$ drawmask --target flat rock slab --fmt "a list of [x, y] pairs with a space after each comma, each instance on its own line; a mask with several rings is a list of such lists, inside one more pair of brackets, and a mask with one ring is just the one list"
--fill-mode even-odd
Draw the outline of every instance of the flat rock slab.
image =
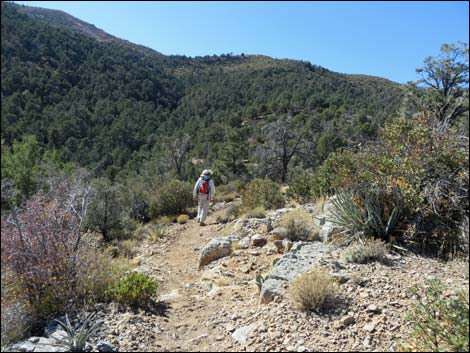
[[281, 296], [285, 289], [295, 277], [312, 269], [312, 268], [318, 260], [331, 251], [331, 246], [321, 242], [296, 242], [292, 247], [291, 251], [285, 255], [281, 257], [272, 270], [268, 278], [263, 284], [261, 290], [260, 299], [261, 303], [267, 303], [273, 300], [275, 296]]
[[25, 341], [16, 344], [11, 347], [12, 351], [25, 352], [67, 352], [68, 348], [58, 343], [54, 338], [36, 337], [32, 337]]

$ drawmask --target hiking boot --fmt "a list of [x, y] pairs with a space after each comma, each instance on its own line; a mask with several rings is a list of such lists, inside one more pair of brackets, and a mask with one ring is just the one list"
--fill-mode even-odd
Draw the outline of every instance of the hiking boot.
[[200, 226], [206, 226], [206, 224], [204, 222], [200, 222]]

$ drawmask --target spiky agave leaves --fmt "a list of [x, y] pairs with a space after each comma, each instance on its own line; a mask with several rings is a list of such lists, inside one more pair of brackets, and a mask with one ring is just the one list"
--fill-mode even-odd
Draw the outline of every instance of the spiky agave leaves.
[[350, 190], [338, 193], [332, 200], [331, 218], [327, 220], [336, 224], [345, 229], [345, 233], [349, 234], [353, 239], [357, 239], [363, 236], [370, 236], [379, 237], [383, 239], [387, 238], [398, 223], [403, 209], [403, 203], [401, 195], [397, 187], [392, 187], [392, 192], [380, 188], [376, 186], [372, 186], [367, 190], [358, 191]]
[[94, 313], [87, 316], [84, 320], [77, 324], [78, 325], [73, 326], [70, 321], [66, 313], [65, 319], [65, 323], [57, 319], [55, 321], [63, 328], [67, 335], [63, 338], [58, 340], [61, 344], [68, 348], [70, 352], [84, 352], [85, 350], [86, 344], [90, 338], [94, 336], [98, 332], [100, 328], [98, 324], [92, 322], [95, 318], [96, 314]]

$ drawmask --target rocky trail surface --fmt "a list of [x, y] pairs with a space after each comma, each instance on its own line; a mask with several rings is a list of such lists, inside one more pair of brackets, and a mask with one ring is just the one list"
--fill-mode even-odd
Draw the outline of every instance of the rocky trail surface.
[[437, 260], [408, 255], [390, 255], [390, 264], [375, 263], [362, 265], [341, 263], [340, 258], [341, 249], [332, 249], [312, 265], [324, 268], [339, 279], [341, 293], [335, 306], [326, 314], [304, 313], [297, 310], [288, 295], [277, 297], [267, 304], [260, 304], [260, 295], [255, 280], [256, 274], [269, 274], [273, 268], [273, 260], [280, 258], [265, 227], [260, 227], [257, 222], [245, 229], [245, 238], [255, 233], [269, 239], [269, 243], [235, 250], [231, 255], [214, 261], [200, 269], [198, 265], [201, 251], [211, 239], [229, 234], [230, 224], [223, 225], [216, 222], [217, 216], [223, 213], [222, 208], [210, 215], [207, 227], [200, 227], [193, 219], [183, 225], [173, 224], [169, 233], [156, 243], [143, 242], [138, 257], [140, 261], [139, 271], [149, 274], [159, 281], [159, 305], [152, 311], [123, 312], [112, 306], [103, 307], [102, 315], [106, 329], [104, 339], [118, 347], [122, 351], [363, 351], [394, 351], [398, 343], [406, 339], [409, 328], [406, 314], [413, 299], [408, 289], [423, 282], [424, 278], [437, 278], [454, 287], [468, 286], [468, 280], [465, 276], [465, 267], [468, 263], [458, 261], [443, 263]]

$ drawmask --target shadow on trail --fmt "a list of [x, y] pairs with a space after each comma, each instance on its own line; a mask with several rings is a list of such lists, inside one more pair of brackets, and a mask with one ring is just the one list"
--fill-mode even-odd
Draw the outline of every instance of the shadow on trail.
[[138, 307], [130, 308], [130, 312], [131, 310], [136, 315], [139, 311], [143, 311], [148, 314], [157, 316], [161, 316], [166, 318], [170, 317], [168, 315], [171, 308], [171, 306], [169, 303], [162, 301], [153, 301], [148, 304], [149, 305]]

